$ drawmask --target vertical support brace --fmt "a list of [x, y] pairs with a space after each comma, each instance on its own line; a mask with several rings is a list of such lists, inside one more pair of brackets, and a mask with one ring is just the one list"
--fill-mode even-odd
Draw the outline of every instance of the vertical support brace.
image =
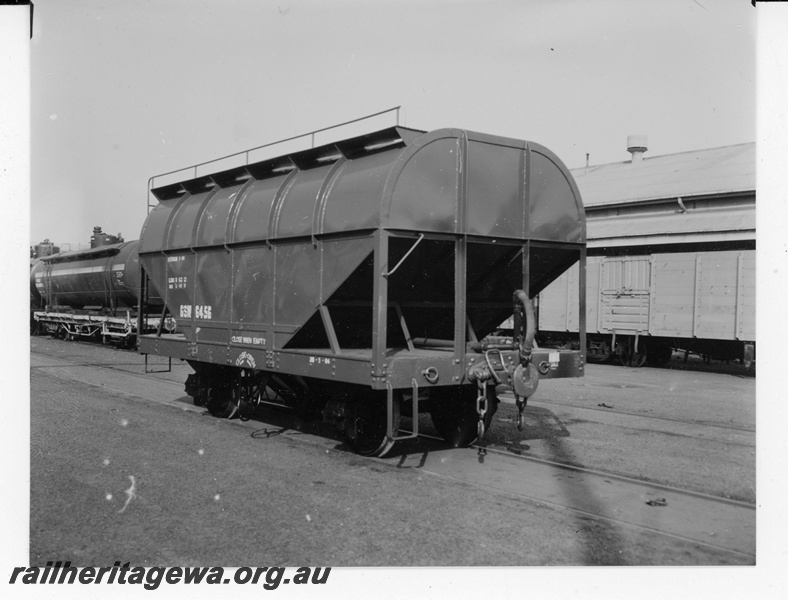
[[571, 310], [572, 302], [571, 304], [572, 288], [572, 269], [566, 271], [566, 293], [564, 299], [564, 331], [571, 331]]
[[698, 337], [700, 329], [701, 288], [701, 271], [702, 267], [701, 256], [700, 254], [696, 256], [695, 265], [695, 294], [693, 306], [693, 337]]
[[459, 236], [455, 243], [455, 287], [454, 310], [454, 359], [453, 378], [455, 382], [461, 381], [464, 374], [464, 356], [466, 344], [467, 314], [466, 306], [467, 298], [467, 282], [466, 278], [467, 272], [467, 239], [463, 236]]
[[137, 341], [139, 345], [139, 338], [144, 332], [143, 328], [146, 320], [145, 317], [145, 312], [147, 308], [148, 289], [147, 274], [140, 260], [140, 282], [141, 286], [138, 304], [137, 325]]
[[[525, 307], [525, 302], [518, 300], [518, 290], [514, 292], [513, 328], [514, 339], [522, 342], [525, 337], [525, 330], [523, 326], [523, 319], [526, 319], [526, 326], [532, 326], [528, 323], [524, 313]], [[530, 299], [530, 258], [531, 250], [530, 241], [526, 241], [523, 247], [522, 254], [522, 291], [527, 299]]]
[[597, 332], [605, 331], [603, 327], [604, 323], [603, 315], [605, 308], [603, 280], [604, 281], [603, 272], [604, 274], [604, 268], [607, 264], [604, 259], [598, 263], [599, 267], [598, 276], [598, 289], [597, 296], [598, 300], [597, 305]]
[[737, 256], [737, 282], [735, 306], [736, 306], [735, 314], [734, 339], [741, 339], [743, 300], [744, 289], [743, 272], [743, 264], [744, 258], [743, 253], [739, 252]]
[[389, 236], [385, 230], [377, 229], [374, 234], [375, 246], [373, 264], [374, 262], [372, 344], [372, 377], [385, 377], [385, 363], [387, 344], [388, 281], [386, 275], [388, 271], [389, 245]]
[[649, 280], [649, 315], [648, 330], [654, 335], [656, 327], [654, 308], [656, 303], [656, 272], [659, 263], [654, 260], [654, 256], [651, 256], [649, 260], [650, 269]]
[[467, 135], [464, 131], [459, 140], [457, 160], [458, 164], [458, 190], [455, 214], [455, 231], [457, 235], [455, 245], [455, 266], [454, 329], [453, 381], [458, 384], [465, 376], [465, 361], [467, 326], [467, 281], [468, 243], [466, 234], [467, 204], [468, 170], [467, 166], [468, 148]]
[[580, 257], [578, 275], [579, 273], [579, 281], [578, 285], [579, 291], [578, 303], [579, 311], [578, 317], [579, 317], [578, 329], [579, 333], [579, 342], [582, 364], [586, 365], [587, 341], [586, 329], [587, 327], [587, 301], [586, 296], [587, 284], [586, 286], [587, 251], [584, 245], [580, 251]]

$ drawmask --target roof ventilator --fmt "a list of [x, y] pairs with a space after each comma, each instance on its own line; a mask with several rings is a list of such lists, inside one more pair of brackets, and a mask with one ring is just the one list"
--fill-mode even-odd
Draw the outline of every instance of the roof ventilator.
[[639, 163], [643, 160], [643, 154], [648, 151], [648, 140], [646, 135], [630, 135], [627, 139], [627, 149], [631, 154], [632, 158], [630, 163], [634, 164]]

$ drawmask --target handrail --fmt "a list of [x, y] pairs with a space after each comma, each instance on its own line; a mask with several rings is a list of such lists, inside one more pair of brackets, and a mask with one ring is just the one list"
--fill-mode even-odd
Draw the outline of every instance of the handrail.
[[396, 126], [398, 126], [401, 105], [361, 117], [326, 127], [314, 130], [310, 132], [286, 138], [241, 151], [233, 153], [217, 158], [190, 166], [177, 169], [155, 175], [148, 179], [147, 202], [149, 212], [153, 206], [150, 201], [150, 194], [153, 187], [153, 182], [158, 178], [190, 170], [193, 170], [193, 178], [198, 178], [197, 169], [215, 163], [239, 156], [244, 155], [245, 159], [244, 166], [249, 166], [249, 153], [257, 151], [269, 147], [299, 139], [311, 136], [311, 148], [315, 148], [315, 134], [321, 133], [329, 130], [334, 129], [379, 116], [391, 112], [396, 111]]

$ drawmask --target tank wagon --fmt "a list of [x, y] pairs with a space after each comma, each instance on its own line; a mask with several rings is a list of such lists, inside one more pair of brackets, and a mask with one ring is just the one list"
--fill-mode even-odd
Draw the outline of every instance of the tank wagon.
[[[139, 303], [140, 275], [138, 252], [139, 241], [125, 242], [117, 236], [108, 236], [96, 227], [89, 250], [63, 252], [44, 257], [31, 267], [31, 298], [33, 305], [32, 321], [33, 333], [48, 332], [69, 339], [100, 336], [105, 342], [114, 341], [129, 345], [134, 341], [137, 330], [137, 308]], [[156, 330], [160, 320], [146, 315], [144, 327], [148, 330]], [[151, 297], [147, 305], [152, 309], [161, 305], [161, 298]], [[169, 327], [174, 329], [174, 322], [170, 319]]]
[[[153, 293], [164, 298], [165, 311], [177, 318], [178, 332], [140, 335], [138, 352], [187, 360], [195, 371], [185, 383], [188, 394], [218, 417], [248, 416], [262, 400], [275, 400], [305, 412], [321, 412], [360, 454], [383, 455], [397, 441], [418, 435], [418, 413], [429, 412], [438, 431], [454, 446], [471, 444], [489, 428], [501, 391], [513, 389], [521, 411], [540, 379], [583, 376], [585, 350], [534, 349], [535, 321], [531, 299], [575, 262], [585, 271], [585, 217], [579, 192], [568, 170], [552, 152], [534, 143], [454, 129], [428, 132], [397, 127], [152, 189], [157, 201], [142, 230], [139, 253], [143, 276], [142, 307]], [[514, 338], [494, 344], [484, 339], [514, 310], [516, 321]], [[412, 416], [412, 432], [399, 434], [400, 416]]]

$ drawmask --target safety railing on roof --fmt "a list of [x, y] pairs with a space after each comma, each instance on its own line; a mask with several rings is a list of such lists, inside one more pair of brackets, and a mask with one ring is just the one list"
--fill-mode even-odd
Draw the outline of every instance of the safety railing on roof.
[[[310, 139], [310, 148], [315, 148], [315, 135], [319, 134], [371, 119], [390, 113], [395, 113], [396, 117], [395, 126], [399, 126], [400, 112], [401, 105], [354, 119], [294, 136], [272, 142], [186, 167], [158, 174], [149, 178], [147, 193], [147, 213], [156, 205], [151, 203], [151, 190], [158, 186], [157, 181], [167, 177], [170, 184], [187, 179], [195, 179], [200, 175], [199, 170], [210, 165], [216, 165], [223, 161], [230, 161], [234, 159], [240, 159], [237, 164], [230, 165], [234, 167], [248, 166], [250, 162], [250, 154], [268, 149], [269, 151], [285, 144], [299, 140]], [[281, 155], [281, 151], [276, 151], [263, 157], [257, 156], [253, 159], [256, 161]], [[215, 169], [205, 169], [203, 173], [215, 171]], [[307, 150], [306, 146], [298, 150]]]

